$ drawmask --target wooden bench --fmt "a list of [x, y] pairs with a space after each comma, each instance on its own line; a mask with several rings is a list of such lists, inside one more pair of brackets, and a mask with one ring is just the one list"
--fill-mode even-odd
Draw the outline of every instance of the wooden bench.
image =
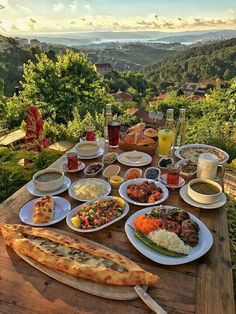
[[19, 129], [10, 133], [0, 137], [0, 146], [14, 146], [12, 145], [18, 142], [21, 141], [25, 138], [25, 131]]

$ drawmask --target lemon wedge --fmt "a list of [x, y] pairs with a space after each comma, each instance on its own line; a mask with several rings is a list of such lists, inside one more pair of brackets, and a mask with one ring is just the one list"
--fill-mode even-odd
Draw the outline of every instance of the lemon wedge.
[[113, 197], [120, 207], [123, 208], [125, 207], [126, 203], [122, 198], [118, 197]]
[[71, 218], [71, 222], [73, 226], [78, 227], [80, 226], [80, 218], [77, 216], [73, 216], [75, 217]]

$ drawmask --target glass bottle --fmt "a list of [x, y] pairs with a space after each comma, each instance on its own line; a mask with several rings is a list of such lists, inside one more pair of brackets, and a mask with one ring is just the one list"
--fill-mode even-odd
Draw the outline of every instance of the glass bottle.
[[176, 132], [175, 145], [176, 146], [178, 147], [183, 145], [185, 141], [185, 136], [187, 127], [186, 114], [186, 109], [181, 108], [180, 111], [178, 120], [176, 128]]
[[105, 118], [104, 133], [104, 137], [105, 141], [108, 141], [108, 127], [109, 121], [110, 123], [113, 119], [112, 115], [111, 104], [106, 104], [105, 114]]
[[175, 126], [174, 117], [174, 109], [167, 109], [166, 117], [165, 128], [167, 129], [174, 130]]

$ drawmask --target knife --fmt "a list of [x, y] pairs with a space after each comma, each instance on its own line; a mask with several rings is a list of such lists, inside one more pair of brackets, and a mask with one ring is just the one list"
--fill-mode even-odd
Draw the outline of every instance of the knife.
[[134, 288], [136, 292], [138, 295], [147, 306], [155, 312], [153, 313], [160, 314], [168, 314], [160, 305], [156, 303], [147, 292], [138, 285], [137, 284]]

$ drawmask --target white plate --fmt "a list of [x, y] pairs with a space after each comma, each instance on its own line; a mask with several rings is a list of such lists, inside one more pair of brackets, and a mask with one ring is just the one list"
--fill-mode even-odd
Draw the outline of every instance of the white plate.
[[85, 167], [85, 165], [82, 161], [80, 164], [78, 168], [74, 170], [69, 170], [67, 166], [67, 157], [63, 156], [62, 158], [61, 156], [61, 169], [66, 172], [71, 173], [75, 173], [84, 169]]
[[[71, 185], [68, 191], [69, 195], [73, 198], [82, 202], [86, 202], [90, 201], [90, 202], [95, 200], [99, 198], [105, 197], [109, 195], [111, 191], [111, 185], [106, 181], [101, 179], [93, 178], [89, 178], [85, 179], [82, 179], [75, 182]], [[103, 185], [105, 190], [104, 195], [102, 195], [92, 200], [84, 199], [79, 198], [74, 192], [74, 186], [80, 183], [93, 183], [91, 182], [96, 182], [101, 184]]]
[[180, 195], [183, 200], [187, 203], [195, 207], [206, 209], [213, 209], [221, 207], [225, 204], [227, 200], [226, 196], [222, 191], [222, 193], [218, 202], [211, 204], [202, 204], [195, 201], [188, 195], [187, 190], [187, 184], [180, 189]]
[[[137, 178], [139, 179], [135, 179], [129, 180], [121, 184], [119, 191], [120, 196], [128, 202], [135, 205], [141, 206], [145, 206], [156, 205], [161, 203], [167, 199], [169, 195], [169, 192], [167, 188], [161, 183], [154, 180], [147, 179], [143, 178]], [[131, 199], [127, 194], [127, 189], [128, 185], [133, 184], [138, 184], [144, 182], [144, 181], [153, 182], [156, 186], [161, 188], [163, 192], [163, 194], [161, 198], [154, 203], [141, 203]]]
[[83, 156], [79, 155], [78, 151], [75, 149], [77, 148], [74, 148], [70, 151], [76, 152], [78, 153], [78, 159], [89, 160], [97, 158], [104, 154], [104, 149], [100, 147], [99, 148], [98, 153], [96, 155], [90, 156]]
[[[188, 256], [178, 257], [172, 257], [161, 254], [153, 250], [147, 246], [135, 237], [133, 229], [128, 226], [134, 227], [133, 221], [136, 217], [146, 213], [150, 213], [154, 206], [152, 206], [141, 210], [135, 213], [126, 221], [125, 226], [125, 231], [128, 238], [135, 248], [145, 256], [154, 261], [160, 264], [167, 265], [178, 265], [187, 263], [197, 259], [206, 253], [211, 247], [213, 243], [213, 238], [210, 231], [204, 223], [199, 219], [193, 215], [189, 213], [191, 219], [193, 219], [198, 225], [200, 229], [199, 236], [199, 242], [197, 246], [190, 249]], [[174, 206], [166, 206], [172, 208]]]
[[182, 187], [184, 184], [185, 186], [185, 181], [180, 175], [179, 180], [179, 181], [178, 185], [168, 185], [167, 182], [167, 174], [165, 174], [161, 175], [158, 179], [161, 183], [163, 183], [166, 187], [174, 189]]
[[197, 147], [202, 148], [200, 147], [205, 148], [210, 148], [215, 149], [221, 152], [225, 155], [225, 159], [222, 161], [218, 163], [220, 164], [224, 164], [229, 159], [229, 155], [224, 151], [216, 147], [204, 144], [187, 144], [189, 145], [184, 145], [176, 149], [175, 152], [176, 157], [178, 157], [180, 159], [187, 159], [181, 156], [181, 150], [187, 148], [193, 148]]
[[37, 189], [36, 189], [32, 180], [27, 184], [27, 189], [29, 193], [35, 196], [39, 196], [39, 197], [48, 195], [52, 196], [60, 194], [64, 192], [68, 189], [71, 184], [71, 180], [67, 177], [65, 175], [64, 179], [64, 183], [59, 189], [52, 191], [47, 192], [41, 191], [40, 191]]
[[[122, 214], [118, 217], [110, 222], [107, 223], [99, 227], [92, 229], [86, 230], [78, 228], [77, 228], [71, 224], [71, 219], [75, 214], [76, 211], [80, 208], [86, 204], [89, 204], [95, 202], [93, 201], [89, 201], [91, 202], [86, 202], [86, 203], [76, 207], [67, 215], [66, 221], [68, 226], [72, 229], [78, 232], [85, 233], [95, 232], [100, 230], [120, 220], [124, 217], [126, 216], [129, 211], [129, 206], [127, 202], [126, 203], [125, 207]], [[107, 196], [109, 197], [100, 198], [105, 200], [107, 199], [111, 199], [114, 197], [112, 196]]]
[[21, 221], [29, 225], [38, 227], [49, 226], [55, 224], [60, 221], [64, 219], [70, 211], [71, 207], [71, 205], [69, 201], [63, 198], [59, 197], [53, 197], [54, 201], [54, 213], [53, 218], [50, 222], [37, 224], [33, 222], [33, 208], [34, 204], [37, 199], [32, 200], [26, 203], [21, 209], [19, 215]]
[[[124, 152], [118, 155], [117, 159], [120, 163], [125, 165], [128, 166], [133, 166], [138, 167], [147, 165], [151, 163], [152, 162], [152, 158], [150, 155], [143, 152], [137, 151], [131, 151], [127, 152]], [[135, 157], [136, 156], [135, 155], [139, 156], [143, 156], [141, 158], [139, 157]], [[135, 156], [133, 157], [131, 156]]]

